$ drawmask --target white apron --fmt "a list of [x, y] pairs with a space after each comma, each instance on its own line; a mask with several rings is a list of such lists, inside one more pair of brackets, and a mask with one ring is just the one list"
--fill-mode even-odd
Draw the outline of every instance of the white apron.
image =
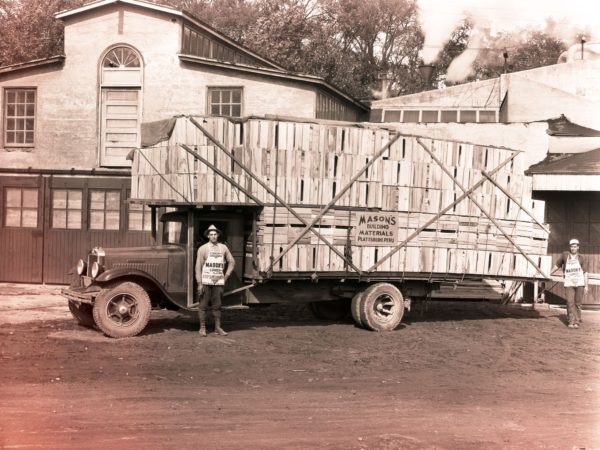
[[581, 287], [585, 285], [584, 274], [583, 270], [581, 266], [578, 258], [573, 258], [572, 259], [570, 255], [565, 262], [565, 269], [564, 274], [565, 278], [564, 287]]
[[220, 245], [210, 247], [208, 255], [202, 269], [202, 284], [207, 285], [224, 286], [224, 278], [225, 256]]

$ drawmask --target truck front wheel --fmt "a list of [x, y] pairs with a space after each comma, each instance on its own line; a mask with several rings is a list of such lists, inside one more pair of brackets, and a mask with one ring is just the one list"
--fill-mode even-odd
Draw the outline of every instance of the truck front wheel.
[[102, 290], [94, 302], [93, 313], [94, 319], [98, 327], [107, 335], [114, 338], [130, 337], [139, 334], [146, 326], [150, 318], [151, 304], [148, 294], [142, 287], [135, 283], [131, 282], [122, 282]]
[[93, 309], [92, 305], [85, 303], [79, 303], [72, 300], [68, 300], [68, 306], [70, 311], [73, 317], [83, 326], [89, 328], [94, 328], [95, 325], [92, 308]]
[[399, 289], [394, 285], [387, 283], [377, 283], [368, 287], [363, 293], [359, 301], [359, 309], [361, 322], [363, 326], [375, 331], [390, 331], [395, 329], [400, 323], [404, 314], [404, 303], [402, 295]]

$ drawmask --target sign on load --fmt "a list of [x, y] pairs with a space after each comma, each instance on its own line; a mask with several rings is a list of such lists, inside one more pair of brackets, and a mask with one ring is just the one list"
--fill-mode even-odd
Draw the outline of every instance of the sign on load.
[[398, 215], [395, 213], [386, 213], [380, 212], [376, 213], [368, 212], [360, 212], [356, 214], [356, 221], [353, 227], [353, 244], [360, 246], [393, 246], [399, 244], [398, 221]]

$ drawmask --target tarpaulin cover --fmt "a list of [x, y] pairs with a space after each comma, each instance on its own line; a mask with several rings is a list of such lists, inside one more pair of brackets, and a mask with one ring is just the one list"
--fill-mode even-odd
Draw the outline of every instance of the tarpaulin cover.
[[151, 122], [146, 122], [141, 124], [141, 147], [149, 147], [158, 144], [158, 143], [169, 139], [172, 133], [178, 117], [173, 117], [173, 118]]

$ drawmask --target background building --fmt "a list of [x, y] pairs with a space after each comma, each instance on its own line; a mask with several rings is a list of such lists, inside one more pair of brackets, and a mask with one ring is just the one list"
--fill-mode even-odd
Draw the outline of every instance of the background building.
[[241, 46], [185, 12], [137, 0], [102, 0], [55, 15], [65, 26], [64, 55], [0, 68], [0, 281], [62, 283], [69, 281], [65, 272], [94, 245], [129, 246], [149, 243], [149, 211], [126, 202], [130, 185], [130, 162], [125, 159], [130, 149], [140, 145], [140, 124], [180, 114], [217, 115], [236, 117], [267, 114], [357, 121], [368, 112], [368, 108], [320, 78], [288, 72], [282, 67]]
[[[424, 123], [433, 128], [453, 122], [467, 126], [477, 123], [495, 122], [504, 123], [520, 123], [530, 126], [546, 123], [548, 139], [546, 146], [534, 145], [527, 148], [529, 169], [525, 172], [533, 177], [534, 198], [546, 200], [546, 220], [551, 230], [548, 252], [555, 258], [568, 248], [568, 240], [576, 236], [581, 242], [581, 252], [590, 256], [591, 272], [600, 274], [600, 161], [600, 58], [600, 53], [586, 51], [583, 61], [561, 56], [562, 63], [530, 70], [502, 75], [498, 78], [454, 86], [443, 89], [376, 101], [372, 103], [371, 121], [381, 122]], [[588, 296], [586, 302], [600, 304], [600, 290], [596, 285]], [[488, 137], [490, 143], [503, 141], [500, 134]], [[550, 289], [554, 295], [561, 295], [563, 290], [554, 286]]]

